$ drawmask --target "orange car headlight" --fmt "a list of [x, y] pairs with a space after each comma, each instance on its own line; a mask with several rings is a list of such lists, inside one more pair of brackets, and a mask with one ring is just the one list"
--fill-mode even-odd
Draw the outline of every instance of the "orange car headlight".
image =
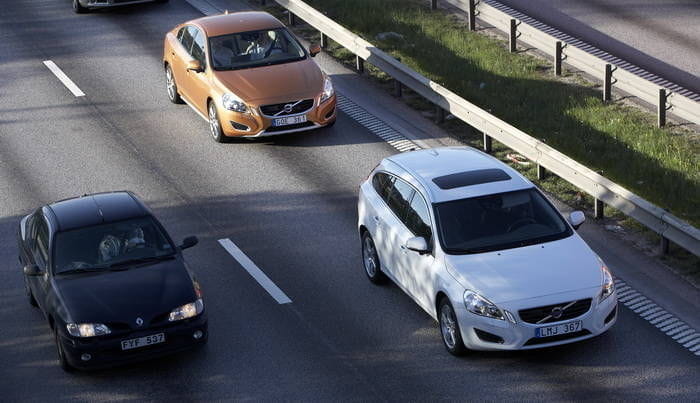
[[334, 88], [330, 78], [326, 76], [325, 78], [324, 76], [324, 88], [322, 94], [321, 93], [320, 103], [322, 103], [331, 98], [334, 93]]
[[228, 110], [234, 111], [242, 113], [247, 113], [249, 110], [245, 103], [238, 97], [231, 93], [225, 93], [222, 97], [222, 103], [224, 107]]

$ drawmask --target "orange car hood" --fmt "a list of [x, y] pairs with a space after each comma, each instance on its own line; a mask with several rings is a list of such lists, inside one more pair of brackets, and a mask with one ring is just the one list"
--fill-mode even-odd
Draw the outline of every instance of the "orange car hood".
[[308, 58], [301, 61], [254, 68], [228, 71], [216, 71], [215, 76], [221, 85], [229, 90], [246, 102], [252, 102], [264, 100], [270, 102], [284, 102], [301, 98], [313, 98], [321, 92], [323, 87], [323, 75], [320, 69], [312, 59]]

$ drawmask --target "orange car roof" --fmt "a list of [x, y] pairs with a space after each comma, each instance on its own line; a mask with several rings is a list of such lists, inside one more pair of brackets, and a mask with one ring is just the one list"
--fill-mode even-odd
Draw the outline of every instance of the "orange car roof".
[[199, 25], [206, 33], [208, 37], [223, 35], [234, 33], [252, 31], [269, 28], [285, 27], [282, 23], [274, 17], [266, 12], [247, 11], [245, 12], [240, 12], [203, 17], [189, 22]]

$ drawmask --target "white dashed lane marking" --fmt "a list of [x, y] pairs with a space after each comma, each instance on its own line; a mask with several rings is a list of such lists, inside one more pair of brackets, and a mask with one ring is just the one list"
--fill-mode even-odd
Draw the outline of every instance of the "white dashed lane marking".
[[79, 97], [85, 96], [85, 94], [52, 60], [48, 60], [43, 62], [43, 63], [63, 84], [72, 92], [74, 96]]
[[226, 251], [235, 259], [279, 304], [286, 304], [292, 302], [290, 298], [251, 260], [248, 256], [229, 239], [220, 239], [219, 242]]

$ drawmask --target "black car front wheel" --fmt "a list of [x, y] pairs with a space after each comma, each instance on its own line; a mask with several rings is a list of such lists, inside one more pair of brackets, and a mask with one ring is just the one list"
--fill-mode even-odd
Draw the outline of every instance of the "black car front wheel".
[[72, 0], [72, 7], [74, 12], [80, 14], [85, 13], [89, 11], [89, 9], [85, 7], [80, 4], [79, 0]]
[[68, 372], [72, 372], [74, 369], [67, 360], [63, 346], [58, 334], [58, 330], [54, 329], [54, 336], [55, 342], [57, 349], [58, 361], [59, 365], [64, 371]]
[[38, 305], [36, 299], [35, 299], [27, 281], [25, 277], [25, 290], [28, 300], [29, 304], [33, 307], [37, 307]]

